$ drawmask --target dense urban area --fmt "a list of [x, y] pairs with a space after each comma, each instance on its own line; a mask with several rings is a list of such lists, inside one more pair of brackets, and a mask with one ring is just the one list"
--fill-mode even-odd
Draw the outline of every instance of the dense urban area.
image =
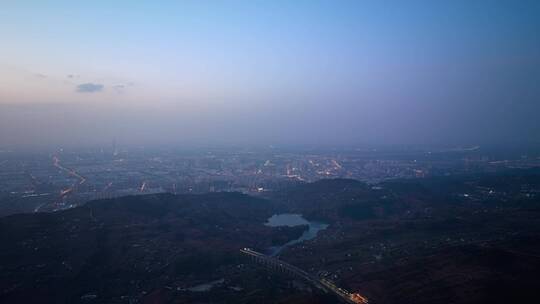
[[507, 168], [528, 168], [540, 166], [540, 159], [532, 155], [506, 150], [484, 149], [476, 146], [444, 149], [318, 149], [279, 149], [271, 147], [264, 149], [202, 149], [184, 150], [180, 149], [156, 150], [142, 148], [120, 149], [114, 142], [110, 147], [94, 150], [59, 150], [46, 153], [20, 153], [12, 151], [0, 151], [0, 215], [25, 212], [52, 211], [73, 207], [94, 199], [153, 193], [200, 193], [226, 191], [233, 191], [256, 195], [278, 190], [293, 183], [313, 182], [321, 179], [348, 178], [372, 184], [391, 179], [422, 178], [433, 176], [443, 176], [471, 172], [491, 172]]

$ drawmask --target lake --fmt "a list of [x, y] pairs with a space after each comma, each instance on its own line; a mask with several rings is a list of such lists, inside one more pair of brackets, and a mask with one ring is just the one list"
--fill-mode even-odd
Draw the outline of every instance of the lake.
[[291, 214], [288, 213], [284, 214], [276, 214], [269, 218], [265, 224], [267, 226], [273, 227], [286, 226], [292, 227], [302, 225], [308, 225], [309, 228], [298, 238], [290, 241], [280, 246], [273, 246], [269, 248], [269, 254], [273, 256], [277, 255], [285, 248], [304, 241], [313, 239], [317, 236], [318, 232], [327, 228], [328, 224], [320, 222], [314, 221], [309, 221], [304, 218], [301, 214]]

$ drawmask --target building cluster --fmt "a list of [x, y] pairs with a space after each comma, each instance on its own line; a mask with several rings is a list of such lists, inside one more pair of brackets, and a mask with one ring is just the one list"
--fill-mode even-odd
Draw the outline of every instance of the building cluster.
[[540, 159], [521, 156], [513, 160], [499, 160], [483, 155], [477, 151], [458, 151], [433, 153], [429, 151], [395, 152], [368, 150], [292, 151], [281, 151], [277, 149], [259, 150], [215, 150], [193, 151], [153, 150], [136, 149], [132, 150], [118, 150], [115, 146], [114, 151], [101, 150], [89, 151], [60, 151], [52, 154], [40, 153], [21, 155], [16, 153], [4, 152], [0, 155], [0, 197], [11, 204], [9, 213], [54, 210], [72, 207], [90, 200], [128, 195], [165, 192], [176, 193], [199, 193], [223, 191], [236, 191], [251, 194], [277, 190], [291, 183], [310, 182], [327, 178], [351, 178], [374, 184], [388, 179], [405, 178], [422, 178], [435, 175], [448, 175], [473, 171], [487, 171], [505, 168], [540, 166]]

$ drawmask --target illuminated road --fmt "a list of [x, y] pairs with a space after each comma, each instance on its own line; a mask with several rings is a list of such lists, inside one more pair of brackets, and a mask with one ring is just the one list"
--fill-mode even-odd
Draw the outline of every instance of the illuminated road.
[[79, 185], [83, 184], [86, 180], [87, 179], [76, 172], [76, 171], [62, 166], [58, 157], [54, 156], [53, 159], [53, 165], [61, 170], [66, 172], [71, 176], [75, 177], [79, 179]]
[[249, 256], [255, 260], [256, 262], [274, 270], [285, 272], [300, 278], [308, 282], [317, 288], [325, 292], [329, 292], [334, 294], [341, 300], [346, 303], [357, 304], [365, 304], [369, 301], [364, 297], [357, 293], [351, 293], [343, 289], [336, 286], [330, 281], [313, 276], [299, 268], [276, 258], [271, 257], [247, 248], [239, 250], [244, 254]]
[[[60, 170], [65, 172], [70, 176], [77, 178], [79, 180], [78, 183], [75, 183], [69, 187], [60, 191], [58, 200], [52, 203], [54, 205], [58, 204], [56, 203], [62, 201], [65, 197], [75, 192], [77, 188], [78, 185], [81, 185], [86, 182], [86, 178], [82, 176], [74, 170], [65, 167], [60, 164], [60, 160], [57, 156], [53, 156], [53, 165]], [[43, 206], [45, 204], [42, 204], [35, 209], [34, 212], [38, 212]]]
[[146, 187], [146, 182], [144, 181], [141, 185], [140, 190], [139, 188], [139, 192], [142, 192], [140, 193], [144, 192], [144, 191]]

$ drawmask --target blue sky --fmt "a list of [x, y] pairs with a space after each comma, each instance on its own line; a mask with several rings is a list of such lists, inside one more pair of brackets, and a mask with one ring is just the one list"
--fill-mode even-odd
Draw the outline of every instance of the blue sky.
[[[43, 128], [10, 135], [24, 123], [25, 117], [21, 108], [48, 107], [47, 114], [34, 113], [52, 134], [64, 135], [64, 123], [50, 126], [47, 121], [60, 119], [68, 107], [79, 119], [69, 133], [72, 138], [89, 137], [88, 122], [108, 115], [104, 129], [130, 141], [160, 138], [160, 142], [170, 140], [172, 135], [191, 141], [216, 141], [278, 143], [323, 141], [341, 143], [384, 142], [448, 142], [503, 141], [517, 136], [525, 140], [534, 140], [539, 128], [532, 114], [539, 109], [540, 30], [540, 1], [471, 1], [158, 1], [11, 1], [0, 5], [0, 105], [10, 117], [3, 120], [4, 144], [18, 144], [35, 141]], [[143, 132], [132, 122], [152, 112], [154, 119], [144, 118], [148, 128]], [[163, 124], [163, 120], [175, 118], [185, 124]], [[247, 124], [258, 132], [245, 132]]]

